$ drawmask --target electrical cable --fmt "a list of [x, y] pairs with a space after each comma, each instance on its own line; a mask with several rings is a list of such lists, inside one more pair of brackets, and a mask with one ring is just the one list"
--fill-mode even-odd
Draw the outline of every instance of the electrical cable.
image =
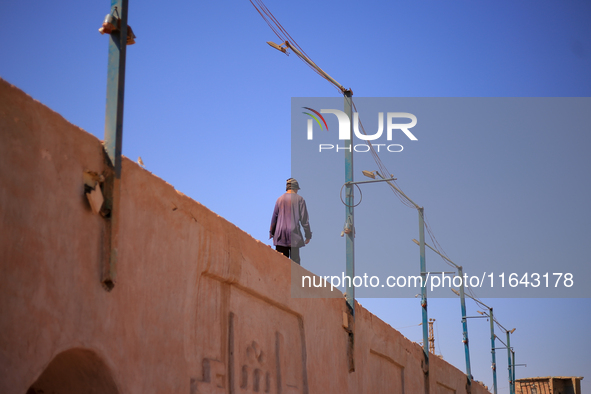
[[340, 92], [342, 92], [340, 88], [327, 78], [323, 74], [320, 69], [310, 57], [281, 24], [263, 2], [262, 0], [250, 0], [251, 3], [257, 11], [280, 40], [284, 42], [289, 42], [289, 45], [294, 47], [313, 63], [314, 66], [310, 65], [295, 52], [298, 57], [310, 68], [324, 79], [328, 81]]
[[357, 207], [362, 201], [362, 192], [359, 186], [356, 183], [355, 185], [358, 189], [360, 193], [360, 199], [358, 203], [354, 205], [350, 205], [346, 204], [342, 197], [342, 191], [346, 184], [342, 184], [344, 185], [341, 187], [339, 195], [342, 203], [346, 206], [352, 208]]

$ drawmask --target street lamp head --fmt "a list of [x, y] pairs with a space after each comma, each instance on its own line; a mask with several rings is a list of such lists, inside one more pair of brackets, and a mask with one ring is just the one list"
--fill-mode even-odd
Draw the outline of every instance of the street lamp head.
[[415, 244], [420, 245], [419, 241], [418, 241], [415, 239], [412, 240]]
[[460, 296], [459, 292], [454, 289], [451, 289], [452, 292], [458, 296]]
[[508, 332], [512, 334], [513, 334], [516, 329], [517, 328], [513, 328], [513, 329]]
[[362, 170], [363, 175], [370, 178], [375, 179], [375, 172], [368, 171], [364, 170]]
[[280, 45], [274, 43], [270, 41], [268, 41], [267, 44], [276, 49], [282, 52], [287, 54], [287, 52], [286, 48], [283, 48], [282, 45], [285, 45], [285, 42]]

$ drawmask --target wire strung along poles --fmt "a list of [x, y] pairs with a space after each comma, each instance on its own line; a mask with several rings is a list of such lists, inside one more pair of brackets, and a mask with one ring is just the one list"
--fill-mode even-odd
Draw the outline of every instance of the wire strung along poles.
[[[462, 317], [463, 337], [462, 341], [464, 345], [465, 354], [466, 370], [466, 374], [469, 385], [472, 381], [471, 368], [469, 346], [467, 321], [465, 299], [465, 295], [464, 282], [462, 279], [459, 293], [452, 289], [453, 292], [460, 296]], [[456, 264], [437, 250], [425, 242], [425, 246], [426, 246], [452, 265], [458, 270], [458, 275], [461, 279], [463, 276], [463, 267]], [[413, 238], [413, 242], [420, 246], [420, 242]], [[447, 274], [447, 272], [441, 272], [441, 274]]]

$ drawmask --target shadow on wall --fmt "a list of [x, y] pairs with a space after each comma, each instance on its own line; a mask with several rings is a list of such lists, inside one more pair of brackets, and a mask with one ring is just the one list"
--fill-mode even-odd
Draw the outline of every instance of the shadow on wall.
[[54, 358], [36, 381], [27, 389], [27, 394], [54, 393], [66, 394], [75, 393], [94, 393], [117, 394], [119, 393], [107, 365], [101, 360], [97, 354], [90, 350], [77, 348], [65, 351], [59, 354]]

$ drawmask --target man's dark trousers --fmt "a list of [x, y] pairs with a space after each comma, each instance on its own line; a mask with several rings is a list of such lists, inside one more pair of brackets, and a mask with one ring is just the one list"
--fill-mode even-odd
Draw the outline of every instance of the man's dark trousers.
[[276, 250], [292, 260], [293, 261], [299, 265], [300, 265], [300, 252], [298, 247], [289, 247], [277, 245]]

